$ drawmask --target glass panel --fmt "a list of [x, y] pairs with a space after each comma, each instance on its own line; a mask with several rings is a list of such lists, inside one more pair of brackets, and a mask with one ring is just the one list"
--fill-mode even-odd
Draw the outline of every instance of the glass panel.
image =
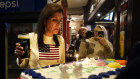
[[17, 35], [20, 34], [27, 33], [35, 31], [35, 30], [37, 27], [37, 23], [5, 23], [5, 25], [7, 29], [7, 34], [8, 40], [7, 38], [8, 44], [8, 55], [7, 53], [8, 58], [7, 56], [8, 60], [7, 59], [8, 63], [8, 79], [15, 79], [21, 76], [20, 75], [20, 73], [26, 68], [21, 68], [17, 66], [16, 59], [17, 58], [15, 54], [14, 53], [15, 48], [16, 44], [18, 41]]

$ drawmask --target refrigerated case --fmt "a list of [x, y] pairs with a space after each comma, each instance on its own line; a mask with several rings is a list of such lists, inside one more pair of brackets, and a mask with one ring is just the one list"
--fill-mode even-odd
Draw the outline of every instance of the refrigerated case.
[[[3, 75], [4, 77], [4, 74], [6, 78], [3, 79], [15, 79], [20, 76], [20, 73], [26, 68], [21, 68], [17, 66], [16, 59], [16, 57], [14, 53], [15, 48], [16, 44], [18, 41], [17, 35], [20, 34], [32, 32], [34, 32], [37, 26], [37, 19], [29, 17], [30, 18], [32, 19], [22, 19], [22, 20], [17, 18], [16, 20], [14, 19], [12, 19], [2, 20], [0, 24], [0, 30], [1, 34], [0, 32], [1, 39], [0, 37], [1, 41], [0, 43], [1, 49], [0, 48], [1, 52], [1, 58], [0, 56], [2, 63], [2, 71], [4, 72]], [[21, 17], [19, 18], [24, 17], [24, 16], [17, 15]], [[33, 16], [37, 18], [39, 16]]]
[[16, 59], [16, 57], [14, 53], [15, 48], [15, 44], [18, 42], [17, 35], [20, 34], [27, 33], [35, 31], [35, 30], [37, 26], [37, 22], [39, 14], [43, 7], [47, 4], [46, 0], [1, 0], [0, 3], [0, 10], [0, 43], [1, 49], [0, 47], [1, 54], [0, 59], [2, 63], [1, 68], [2, 72], [1, 77], [3, 77], [3, 79], [18, 79], [16, 78], [20, 77], [20, 73], [26, 68], [21, 68], [17, 66]]
[[10, 78], [10, 79], [14, 78], [18, 78], [19, 77], [21, 72], [27, 68], [25, 67], [26, 68], [21, 68], [17, 66], [16, 59], [17, 58], [15, 54], [14, 53], [15, 48], [16, 46], [15, 44], [19, 42], [18, 40], [18, 36], [16, 35], [21, 34], [29, 33], [35, 31], [36, 27], [37, 27], [37, 23], [32, 22], [28, 23], [24, 22], [26, 23], [22, 23], [18, 22], [20, 23], [12, 22], [14, 23], [7, 22], [9, 23], [5, 22], [6, 29], [7, 41], [7, 63], [8, 75], [8, 79]]

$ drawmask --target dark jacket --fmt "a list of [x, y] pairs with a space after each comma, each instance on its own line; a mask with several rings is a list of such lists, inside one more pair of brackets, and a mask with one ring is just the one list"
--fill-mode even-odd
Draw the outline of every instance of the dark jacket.
[[75, 49], [77, 53], [79, 50], [80, 45], [82, 37], [81, 34], [78, 39], [77, 41], [76, 39]]
[[125, 69], [122, 71], [120, 73], [116, 78], [117, 79], [140, 79], [139, 72], [140, 74], [139, 70], [140, 72], [140, 41], [138, 41], [138, 42], [134, 44], [130, 53], [128, 56], [128, 61], [126, 62], [128, 62]]

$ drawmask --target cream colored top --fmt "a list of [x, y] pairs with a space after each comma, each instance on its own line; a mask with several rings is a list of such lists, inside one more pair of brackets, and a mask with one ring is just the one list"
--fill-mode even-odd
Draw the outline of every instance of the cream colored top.
[[86, 55], [90, 58], [93, 57], [98, 58], [98, 57], [102, 59], [111, 58], [113, 58], [114, 54], [113, 53], [113, 48], [112, 44], [108, 41], [106, 40], [108, 44], [105, 46], [101, 45], [98, 41], [94, 40], [94, 37], [93, 37], [89, 39], [89, 46], [87, 50], [88, 50], [87, 53], [89, 55]]
[[80, 60], [82, 58], [87, 58], [85, 57], [92, 58], [93, 57], [97, 59], [97, 58], [104, 59], [109, 58], [113, 58], [114, 56], [113, 52], [113, 48], [112, 44], [108, 41], [106, 40], [108, 44], [105, 46], [101, 45], [98, 41], [94, 40], [94, 37], [89, 38], [91, 39], [86, 39], [86, 41], [83, 41], [82, 39], [79, 49], [78, 53], [79, 55]]
[[[39, 52], [37, 40], [37, 34], [33, 33], [29, 33], [30, 41], [30, 50], [31, 48], [30, 54], [30, 58], [26, 58], [22, 60], [24, 61], [20, 64], [18, 62], [18, 58], [17, 60], [17, 64], [21, 67], [23, 67], [27, 65], [28, 64], [29, 66], [29, 68], [34, 68], [46, 66], [50, 64], [51, 65], [63, 63], [65, 63], [65, 46], [63, 37], [59, 35], [57, 37], [59, 41], [60, 44], [59, 49], [59, 61], [58, 59], [56, 60], [39, 60]], [[53, 37], [45, 36], [44, 34], [45, 39], [44, 37], [44, 43], [47, 44], [55, 44], [54, 39], [53, 41]], [[29, 65], [28, 63], [29, 62]]]
[[81, 39], [81, 42], [79, 48], [78, 55], [79, 53], [79, 58], [86, 58], [87, 54], [86, 52], [87, 52], [86, 44], [87, 44], [86, 40]]

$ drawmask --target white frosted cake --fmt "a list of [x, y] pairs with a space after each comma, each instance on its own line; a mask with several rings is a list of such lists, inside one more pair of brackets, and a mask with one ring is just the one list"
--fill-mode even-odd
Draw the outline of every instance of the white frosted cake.
[[[24, 79], [115, 79], [115, 78], [120, 71], [124, 68], [126, 67], [119, 65], [121, 66], [115, 66], [117, 68], [113, 68], [114, 66], [112, 68], [112, 66], [109, 67], [108, 65], [104, 65], [104, 62], [101, 66], [102, 60], [101, 63], [98, 63], [101, 61], [93, 60], [95, 59], [90, 59], [90, 60], [86, 58], [87, 59], [85, 59], [80, 62], [80, 61], [78, 62], [74, 62], [65, 64], [61, 64], [57, 66], [51, 67], [48, 68], [48, 66], [44, 67], [40, 69], [41, 68], [36, 69], [32, 69], [26, 70], [21, 73], [21, 78]], [[114, 64], [113, 62], [112, 64]]]

